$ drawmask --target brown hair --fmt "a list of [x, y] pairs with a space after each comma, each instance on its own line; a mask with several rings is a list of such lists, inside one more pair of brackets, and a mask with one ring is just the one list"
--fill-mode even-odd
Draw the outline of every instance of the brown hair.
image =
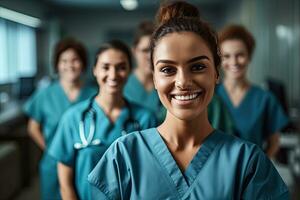
[[125, 54], [128, 60], [129, 66], [131, 70], [132, 68], [132, 57], [130, 48], [123, 42], [119, 40], [112, 40], [110, 41], [105, 43], [101, 45], [98, 49], [96, 53], [94, 64], [94, 68], [96, 66], [98, 59], [101, 54], [107, 50], [112, 49], [114, 49], [119, 51]]
[[154, 26], [155, 27], [153, 22], [149, 21], [144, 21], [139, 24], [135, 33], [133, 43], [133, 44], [135, 48], [138, 44], [140, 40], [143, 36], [151, 36], [154, 30]]
[[72, 38], [65, 38], [57, 43], [54, 50], [54, 58], [53, 56], [54, 64], [54, 68], [57, 73], [58, 69], [58, 65], [61, 54], [67, 50], [70, 49], [74, 50], [78, 55], [82, 64], [82, 68], [84, 72], [85, 71], [87, 67], [87, 57], [86, 50], [82, 43]]
[[216, 32], [211, 28], [209, 24], [204, 21], [200, 18], [200, 13], [196, 7], [186, 2], [182, 1], [177, 1], [168, 4], [162, 5], [159, 10], [157, 16], [157, 23], [159, 24], [157, 28], [154, 32], [152, 36], [150, 49], [151, 55], [152, 70], [154, 68], [153, 59], [153, 55], [155, 48], [157, 44], [160, 39], [168, 34], [172, 33], [188, 31], [188, 32], [192, 32], [196, 34], [201, 37], [205, 41], [212, 53], [217, 74], [219, 74], [220, 56], [218, 45], [218, 41]]
[[230, 26], [226, 26], [223, 30], [221, 30], [219, 34], [219, 38], [220, 44], [225, 41], [227, 40], [231, 40], [235, 39], [240, 40], [245, 44], [250, 58], [251, 58], [255, 47], [255, 40], [253, 36], [244, 26], [238, 25], [228, 25]]

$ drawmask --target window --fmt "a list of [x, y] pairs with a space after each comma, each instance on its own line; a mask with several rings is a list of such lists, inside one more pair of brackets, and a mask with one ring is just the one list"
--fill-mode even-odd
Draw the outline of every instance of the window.
[[31, 77], [35, 75], [37, 70], [36, 40], [36, 36], [35, 29], [31, 27], [4, 19], [0, 17], [0, 84], [11, 83], [15, 82], [21, 77]]

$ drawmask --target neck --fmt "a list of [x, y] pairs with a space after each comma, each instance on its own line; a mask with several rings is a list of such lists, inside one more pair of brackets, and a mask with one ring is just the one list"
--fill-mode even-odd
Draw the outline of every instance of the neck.
[[62, 86], [64, 89], [69, 91], [72, 90], [80, 88], [81, 84], [81, 81], [80, 80], [72, 81], [68, 81], [61, 79], [59, 81]]
[[250, 85], [249, 81], [248, 80], [244, 78], [245, 79], [226, 79], [225, 77], [223, 84], [224, 82], [224, 86], [230, 91], [235, 90], [242, 90], [247, 89]]
[[121, 109], [125, 104], [125, 102], [122, 94], [113, 94], [115, 95], [105, 94], [101, 93], [101, 89], [98, 95], [97, 95], [95, 99], [98, 104], [104, 109], [106, 113], [110, 113], [115, 109]]
[[158, 130], [164, 139], [169, 143], [175, 146], [179, 149], [183, 149], [192, 147], [199, 146], [203, 143], [204, 139], [213, 131], [213, 129], [210, 124], [207, 117], [207, 111], [206, 111], [198, 117], [190, 121], [181, 120], [175, 117], [170, 113], [168, 112], [165, 120], [162, 125], [158, 126]]
[[135, 74], [139, 80], [144, 86], [147, 85], [152, 85], [154, 88], [153, 83], [153, 77], [152, 73], [145, 73], [145, 72], [141, 67], [137, 67], [134, 73], [135, 73]]

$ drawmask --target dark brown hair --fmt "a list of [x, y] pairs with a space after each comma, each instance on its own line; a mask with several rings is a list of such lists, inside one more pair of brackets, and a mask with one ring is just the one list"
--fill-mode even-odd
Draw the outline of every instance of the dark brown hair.
[[220, 56], [218, 45], [217, 35], [213, 29], [211, 28], [209, 24], [204, 21], [200, 18], [200, 13], [196, 7], [186, 2], [182, 1], [177, 1], [168, 4], [162, 5], [159, 10], [157, 16], [157, 23], [159, 24], [157, 28], [154, 32], [152, 36], [150, 50], [151, 54], [151, 58], [152, 68], [154, 68], [153, 59], [153, 55], [155, 48], [157, 44], [160, 39], [168, 34], [172, 33], [188, 31], [188, 32], [192, 32], [200, 36], [204, 40], [211, 51], [213, 56], [215, 67], [217, 74], [219, 74]]
[[150, 21], [144, 21], [139, 24], [135, 33], [133, 43], [133, 44], [135, 48], [138, 44], [140, 40], [143, 36], [151, 36], [155, 28], [154, 23]]
[[250, 58], [252, 57], [255, 46], [255, 40], [253, 36], [244, 26], [238, 25], [228, 25], [230, 26], [226, 26], [223, 30], [221, 30], [219, 34], [219, 38], [220, 44], [225, 41], [227, 40], [231, 40], [235, 39], [240, 40], [245, 44]]
[[86, 50], [82, 43], [81, 43], [73, 38], [65, 38], [57, 43], [54, 50], [54, 58], [53, 56], [54, 64], [54, 68], [57, 73], [58, 69], [58, 65], [60, 57], [62, 53], [69, 49], [71, 49], [75, 51], [79, 57], [82, 64], [82, 68], [84, 72], [85, 71], [87, 67], [87, 55]]
[[94, 68], [96, 66], [99, 56], [105, 51], [109, 49], [114, 49], [119, 51], [125, 54], [128, 60], [129, 66], [131, 70], [132, 68], [132, 56], [131, 51], [127, 45], [121, 41], [119, 40], [112, 40], [110, 41], [105, 43], [101, 45], [98, 49], [96, 53], [94, 64]]

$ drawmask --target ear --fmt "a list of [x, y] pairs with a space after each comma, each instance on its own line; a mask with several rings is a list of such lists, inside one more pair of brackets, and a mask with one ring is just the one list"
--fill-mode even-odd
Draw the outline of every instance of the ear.
[[93, 74], [95, 78], [97, 73], [96, 67], [97, 66], [93, 66]]

